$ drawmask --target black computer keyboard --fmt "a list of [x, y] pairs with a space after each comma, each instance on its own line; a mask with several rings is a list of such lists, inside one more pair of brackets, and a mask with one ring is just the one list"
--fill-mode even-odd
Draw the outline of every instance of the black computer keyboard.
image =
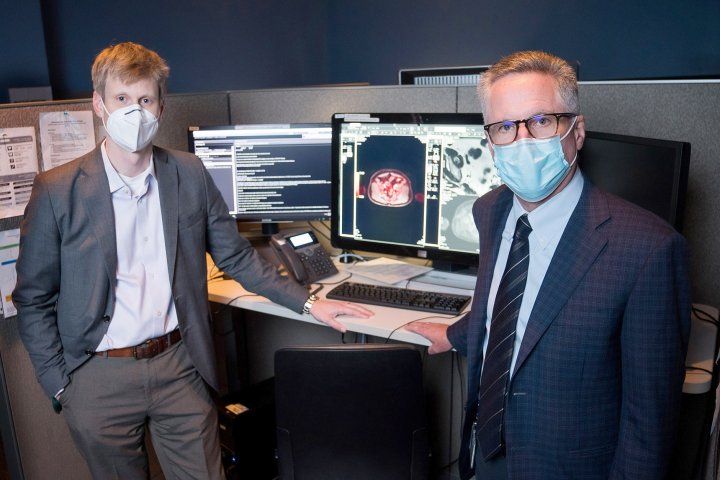
[[385, 286], [381, 286], [348, 282], [344, 282], [327, 293], [326, 297], [332, 299], [415, 310], [433, 313], [456, 315], [461, 312], [470, 300], [471, 296], [415, 290]]

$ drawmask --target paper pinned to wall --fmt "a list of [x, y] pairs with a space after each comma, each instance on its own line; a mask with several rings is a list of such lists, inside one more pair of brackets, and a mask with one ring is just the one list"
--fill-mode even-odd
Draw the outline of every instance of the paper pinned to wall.
[[12, 301], [12, 293], [15, 287], [17, 279], [16, 268], [16, 263], [19, 252], [19, 245], [20, 231], [19, 228], [0, 232], [0, 294], [1, 298], [2, 312], [5, 318], [17, 315], [17, 311]]
[[13, 128], [0, 128], [0, 218], [6, 218], [22, 214], [24, 207], [29, 200], [34, 178], [38, 171], [38, 160], [36, 142], [36, 133], [34, 127], [15, 127]]
[[91, 151], [95, 146], [95, 135], [92, 111], [59, 111], [40, 113], [39, 122], [42, 153], [43, 170], [45, 171], [73, 160]]

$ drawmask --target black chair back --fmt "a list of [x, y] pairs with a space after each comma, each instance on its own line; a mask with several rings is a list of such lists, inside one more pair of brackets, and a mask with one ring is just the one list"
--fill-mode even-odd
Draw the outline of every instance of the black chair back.
[[428, 478], [429, 450], [420, 353], [413, 347], [406, 345], [355, 344], [285, 348], [275, 353], [276, 409], [280, 477], [284, 480], [395, 480], [406, 479], [419, 480]]

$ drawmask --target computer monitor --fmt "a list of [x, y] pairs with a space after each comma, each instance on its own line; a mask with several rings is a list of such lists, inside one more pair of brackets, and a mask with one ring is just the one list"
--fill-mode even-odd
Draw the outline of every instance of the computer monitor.
[[331, 173], [330, 162], [331, 129], [329, 124], [260, 124], [248, 125], [200, 127], [190, 127], [188, 133], [190, 150], [201, 159], [221, 193], [232, 215], [240, 221], [261, 222], [265, 233], [277, 231], [277, 222], [288, 221], [327, 220], [330, 216]]
[[472, 214], [472, 205], [477, 198], [500, 185], [487, 144], [482, 114], [337, 114], [332, 119], [332, 195], [331, 240], [334, 247], [432, 259], [449, 264], [476, 265], [478, 257], [478, 238]]
[[671, 141], [587, 131], [583, 148], [579, 152], [578, 161], [584, 175], [598, 187], [636, 204], [656, 214], [681, 231], [683, 224], [683, 217], [688, 178], [691, 145], [687, 142]]

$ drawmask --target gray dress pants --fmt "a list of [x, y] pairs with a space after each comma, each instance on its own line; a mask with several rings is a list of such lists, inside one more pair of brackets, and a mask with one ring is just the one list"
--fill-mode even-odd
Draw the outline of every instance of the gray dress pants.
[[166, 479], [223, 479], [219, 445], [217, 412], [206, 385], [193, 365], [182, 341], [151, 359], [118, 358], [95, 356], [72, 374], [70, 383], [60, 397], [64, 415], [75, 443], [87, 463], [94, 479], [146, 479], [148, 474], [148, 461], [144, 446], [144, 435], [146, 423], [150, 431], [153, 444]]

